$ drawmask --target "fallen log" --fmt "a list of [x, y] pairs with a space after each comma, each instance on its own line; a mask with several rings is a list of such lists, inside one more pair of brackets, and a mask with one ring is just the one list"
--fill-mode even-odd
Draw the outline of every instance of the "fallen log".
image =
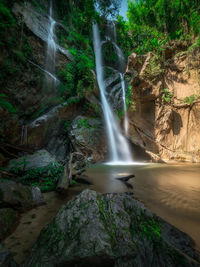
[[123, 182], [126, 182], [130, 179], [136, 176], [132, 174], [133, 175], [130, 175], [122, 177], [119, 177], [115, 178]]

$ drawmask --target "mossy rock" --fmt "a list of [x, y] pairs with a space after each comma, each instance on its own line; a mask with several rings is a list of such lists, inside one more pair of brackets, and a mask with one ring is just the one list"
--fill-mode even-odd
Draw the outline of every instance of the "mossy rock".
[[29, 266], [42, 267], [47, 266], [51, 267], [56, 266], [116, 266], [120, 267], [131, 266], [138, 266], [181, 267], [198, 266], [198, 261], [197, 256], [191, 246], [188, 236], [152, 213], [144, 207], [141, 203], [137, 201], [129, 194], [105, 194], [101, 195], [94, 191], [88, 190], [84, 190], [81, 194], [62, 207], [52, 222], [43, 229], [24, 266], [29, 267]]
[[0, 206], [7, 207], [12, 207], [16, 209], [25, 209], [33, 207], [44, 203], [44, 200], [39, 188], [35, 187], [25, 186], [19, 183], [17, 183], [13, 181], [5, 180], [1, 180], [0, 183]]

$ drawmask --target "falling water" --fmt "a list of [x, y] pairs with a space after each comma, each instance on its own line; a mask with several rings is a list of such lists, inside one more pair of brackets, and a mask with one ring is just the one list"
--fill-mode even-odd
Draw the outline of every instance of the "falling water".
[[27, 61], [29, 62], [33, 65], [40, 69], [40, 70], [44, 72], [52, 78], [56, 84], [60, 82], [59, 81], [53, 74], [42, 68], [42, 67], [35, 63], [30, 60]]
[[122, 134], [118, 123], [116, 118], [106, 97], [104, 78], [103, 71], [103, 66], [102, 53], [100, 36], [98, 26], [97, 24], [93, 24], [93, 39], [95, 55], [97, 79], [100, 91], [103, 111], [104, 116], [105, 120], [108, 139], [110, 154], [110, 158], [111, 162], [117, 164], [122, 163], [126, 164], [132, 161], [132, 158], [128, 143], [124, 136]]
[[53, 18], [53, 9], [52, 0], [50, 1], [49, 16], [49, 26], [48, 33], [47, 46], [46, 61], [45, 68], [46, 72], [50, 73], [51, 75], [46, 74], [46, 79], [48, 87], [51, 92], [54, 91], [57, 84], [57, 80], [56, 80], [51, 77], [55, 77], [55, 70], [56, 52], [56, 41], [55, 43], [56, 38], [54, 32], [56, 22]]
[[21, 145], [27, 145], [28, 141], [27, 130], [27, 126], [26, 125], [22, 125], [21, 136]]
[[125, 135], [128, 136], [128, 127], [129, 129], [128, 125], [129, 126], [127, 113], [126, 98], [126, 89], [125, 85], [124, 74], [123, 76], [120, 72], [121, 83], [122, 87], [122, 94], [123, 92], [122, 96], [123, 100], [124, 114], [124, 127]]
[[[107, 22], [106, 33], [106, 41], [104, 41], [103, 40], [102, 45], [106, 43], [107, 41], [111, 41], [113, 45], [118, 58], [118, 69], [121, 81], [122, 95], [123, 102], [124, 118], [124, 131], [126, 136], [128, 136], [128, 127], [129, 125], [127, 113], [126, 98], [126, 89], [124, 77], [124, 74], [126, 66], [124, 55], [122, 51], [118, 45], [117, 44], [116, 31], [116, 27], [114, 22], [113, 21], [109, 21]], [[113, 92], [113, 91], [114, 90], [110, 91]], [[118, 94], [120, 93], [119, 91]]]

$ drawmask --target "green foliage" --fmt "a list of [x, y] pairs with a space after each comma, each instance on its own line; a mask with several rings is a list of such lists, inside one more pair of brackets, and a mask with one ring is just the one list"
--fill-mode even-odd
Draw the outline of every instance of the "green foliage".
[[152, 54], [151, 56], [150, 54], [150, 58], [145, 70], [146, 71], [142, 74], [147, 78], [149, 79], [153, 82], [157, 81], [164, 72], [165, 70], [163, 66], [163, 59], [156, 54]]
[[128, 22], [123, 19], [123, 17], [119, 16], [117, 16], [116, 30], [117, 32], [117, 42], [120, 48], [121, 48], [125, 55], [125, 58], [129, 58], [127, 57], [132, 53], [130, 52], [134, 49], [133, 42], [133, 41], [130, 34], [129, 30], [129, 26]]
[[180, 38], [186, 35], [190, 32], [194, 34], [199, 34], [200, 16], [200, 9], [199, 2], [195, 0], [147, 0], [141, 0], [139, 1], [129, 1], [128, 6], [128, 16], [131, 26], [135, 24], [143, 26], [147, 25], [150, 27], [154, 27], [160, 32], [164, 33], [173, 39]]
[[124, 110], [122, 109], [118, 110], [117, 109], [117, 113], [116, 116], [117, 114], [117, 119], [120, 121], [124, 116]]
[[117, 68], [118, 62], [118, 58], [113, 46], [112, 42], [110, 42], [112, 41], [108, 42], [104, 45], [102, 49], [103, 57], [105, 61], [105, 65], [113, 67], [114, 65], [116, 69]]
[[95, 129], [96, 127], [90, 123], [90, 121], [84, 118], [82, 119], [80, 119], [77, 124], [78, 128], [82, 128]]
[[88, 56], [84, 50], [79, 49], [79, 50], [74, 48], [74, 49], [69, 50], [73, 53], [74, 57], [73, 62], [68, 63], [65, 68], [58, 75], [61, 80], [62, 80], [64, 85], [61, 88], [61, 94], [66, 96], [68, 97], [78, 95], [79, 97], [83, 97], [87, 92], [92, 90], [93, 86], [93, 78], [91, 70], [92, 69], [94, 68], [94, 59], [92, 56]]
[[8, 97], [4, 94], [0, 94], [0, 107], [1, 107], [11, 113], [16, 113], [17, 109], [9, 102], [5, 99]]
[[66, 120], [63, 127], [64, 127], [64, 131], [67, 132], [71, 126], [71, 121], [70, 120]]
[[198, 91], [197, 94], [193, 94], [190, 96], [185, 97], [181, 102], [189, 104], [192, 104], [196, 101], [200, 99], [200, 91]]
[[62, 166], [56, 162], [52, 163], [47, 166], [34, 169], [31, 169], [27, 171], [24, 171], [24, 166], [22, 169], [22, 165], [13, 167], [11, 171], [19, 176], [21, 176], [19, 179], [20, 182], [25, 185], [38, 186], [39, 186], [42, 192], [45, 192], [53, 190], [56, 188], [57, 182], [63, 171], [63, 166]]
[[[133, 49], [139, 54], [143, 54], [150, 51], [154, 51], [158, 53], [161, 53], [163, 49], [163, 45], [167, 45], [169, 40], [174, 39], [186, 40], [191, 41], [192, 38], [200, 35], [200, 8], [199, 1], [193, 0], [146, 0], [134, 1], [128, 0], [128, 23], [123, 23], [123, 25], [128, 24], [128, 32], [133, 44]], [[119, 24], [122, 23], [119, 19]]]
[[14, 26], [15, 24], [15, 20], [12, 14], [10, 9], [8, 8], [7, 1], [3, 0], [0, 0], [0, 36], [2, 36], [8, 28]]
[[126, 91], [126, 105], [129, 106], [131, 102], [131, 97], [132, 93], [131, 89], [131, 85], [129, 84]]
[[133, 219], [133, 221], [131, 223], [131, 231], [133, 235], [133, 236], [138, 235], [139, 235], [140, 239], [147, 239], [152, 244], [154, 248], [160, 249], [160, 245], [162, 240], [161, 231], [161, 226], [158, 218], [154, 217], [151, 218], [147, 216], [145, 210], [136, 208], [137, 211], [135, 212], [139, 213], [138, 216], [134, 216]]
[[163, 89], [162, 92], [162, 100], [167, 103], [170, 103], [172, 99], [173, 95], [173, 93], [169, 92], [169, 89]]

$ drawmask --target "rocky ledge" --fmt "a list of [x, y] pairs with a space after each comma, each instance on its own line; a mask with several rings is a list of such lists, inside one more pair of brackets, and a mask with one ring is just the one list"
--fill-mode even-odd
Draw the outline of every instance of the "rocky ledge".
[[190, 244], [190, 240], [188, 236], [149, 211], [139, 202], [134, 199], [131, 194], [100, 194], [90, 190], [85, 190], [78, 196], [63, 206], [58, 213], [54, 220], [43, 229], [27, 260], [23, 265], [27, 267], [32, 266], [36, 267], [55, 266], [138, 266], [177, 266], [199, 266], [199, 260], [195, 251]]

